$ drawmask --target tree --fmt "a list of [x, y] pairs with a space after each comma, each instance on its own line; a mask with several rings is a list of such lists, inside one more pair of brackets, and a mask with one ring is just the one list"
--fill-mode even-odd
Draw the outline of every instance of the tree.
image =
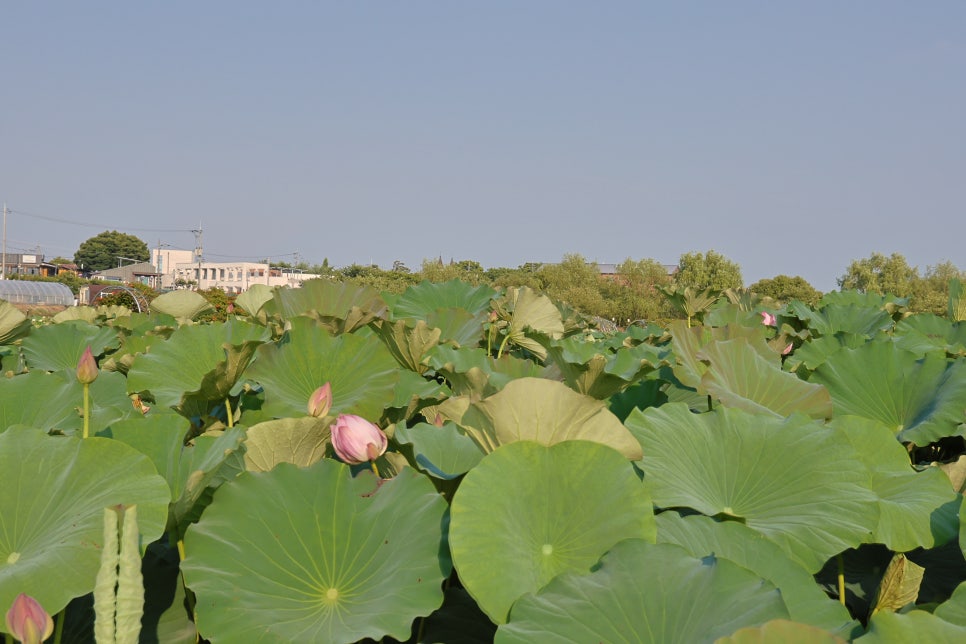
[[928, 266], [923, 276], [914, 283], [911, 294], [910, 309], [915, 312], [927, 312], [942, 316], [948, 313], [950, 286], [953, 279], [966, 280], [966, 271], [961, 270], [949, 261], [944, 261], [935, 266]]
[[132, 259], [141, 262], [148, 261], [150, 255], [147, 244], [138, 237], [116, 231], [105, 231], [83, 242], [74, 255], [74, 263], [83, 266], [84, 271], [98, 271], [118, 267], [118, 258]]
[[898, 297], [906, 297], [912, 294], [915, 284], [919, 279], [918, 269], [909, 265], [905, 257], [897, 252], [887, 257], [877, 252], [864, 259], [855, 260], [851, 262], [844, 275], [836, 280], [841, 289], [853, 289], [865, 292], [872, 292], [882, 294], [891, 294]]
[[802, 277], [798, 276], [791, 277], [786, 275], [779, 275], [775, 277], [763, 279], [751, 285], [749, 290], [758, 295], [771, 298], [782, 303], [797, 300], [813, 306], [820, 300], [822, 293], [816, 289]]
[[682, 254], [679, 260], [679, 269], [675, 276], [675, 284], [679, 287], [690, 287], [696, 290], [712, 289], [718, 292], [730, 288], [738, 289], [744, 286], [740, 266], [723, 255], [712, 250], [704, 254], [698, 252]]

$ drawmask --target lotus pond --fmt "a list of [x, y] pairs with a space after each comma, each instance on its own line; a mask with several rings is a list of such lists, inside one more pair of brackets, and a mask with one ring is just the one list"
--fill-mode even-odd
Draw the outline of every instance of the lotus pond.
[[[831, 292], [814, 308], [795, 301], [777, 308], [747, 295], [721, 298], [698, 318], [605, 332], [564, 305], [528, 288], [499, 290], [457, 282], [422, 283], [397, 296], [328, 280], [314, 280], [297, 289], [257, 287], [241, 295], [228, 322], [194, 323], [207, 304], [191, 291], [162, 295], [145, 314], [118, 307], [71, 308], [43, 324], [32, 323], [8, 303], [0, 307], [0, 571], [0, 607], [5, 612], [23, 592], [56, 618], [55, 641], [97, 642], [718, 642], [966, 641], [966, 530], [959, 510], [966, 479], [966, 326], [957, 299], [947, 317], [908, 314], [901, 299], [853, 292]], [[366, 419], [384, 432], [386, 449], [355, 460], [333, 447], [333, 423], [344, 414]]]

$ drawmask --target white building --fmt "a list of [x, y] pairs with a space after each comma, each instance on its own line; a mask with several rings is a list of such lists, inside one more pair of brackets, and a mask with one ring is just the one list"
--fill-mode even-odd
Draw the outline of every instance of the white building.
[[154, 285], [156, 288], [167, 289], [172, 289], [176, 288], [175, 282], [177, 278], [176, 271], [178, 265], [188, 263], [195, 260], [195, 256], [194, 251], [168, 248], [159, 248], [151, 249], [151, 262], [156, 268], [159, 278], [159, 283]]
[[279, 286], [297, 287], [305, 280], [317, 277], [316, 275], [297, 272], [284, 272], [280, 269], [270, 267], [265, 263], [243, 262], [227, 262], [223, 263], [205, 262], [184, 262], [176, 264], [173, 281], [174, 288], [184, 288], [188, 287], [201, 289], [218, 288], [230, 294], [237, 294], [245, 291], [253, 285], [262, 284], [272, 287]]

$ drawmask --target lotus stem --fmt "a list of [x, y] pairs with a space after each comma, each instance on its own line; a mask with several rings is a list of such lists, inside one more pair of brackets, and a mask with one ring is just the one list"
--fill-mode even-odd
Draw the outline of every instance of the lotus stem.
[[54, 641], [53, 639], [54, 644], [61, 644], [66, 611], [66, 607], [55, 616], [55, 622]]
[[229, 429], [233, 427], [233, 413], [231, 404], [230, 397], [225, 397], [225, 404], [227, 412], [227, 425]]
[[83, 383], [83, 438], [89, 438], [90, 416], [89, 383]]
[[507, 333], [498, 350], [497, 359], [498, 361], [501, 357], [504, 349], [506, 345], [510, 338], [510, 334]]
[[374, 461], [370, 461], [371, 467], [373, 472], [377, 478], [381, 478], [375, 461], [373, 460]]
[[845, 590], [845, 581], [844, 574], [845, 570], [844, 559], [842, 554], [837, 555], [838, 571], [838, 588], [840, 603], [844, 606], [846, 606]]

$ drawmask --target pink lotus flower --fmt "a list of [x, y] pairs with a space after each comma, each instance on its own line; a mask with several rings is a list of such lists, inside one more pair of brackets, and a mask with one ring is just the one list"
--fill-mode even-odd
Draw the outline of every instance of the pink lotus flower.
[[780, 355], [787, 355], [792, 352], [793, 347], [793, 343], [789, 343], [783, 350]]
[[769, 326], [777, 326], [777, 320], [776, 316], [763, 310], [760, 314], [762, 317], [762, 324]]
[[10, 609], [6, 614], [6, 628], [16, 638], [26, 644], [40, 644], [52, 634], [54, 627], [52, 618], [34, 598], [21, 592], [15, 599]]
[[318, 418], [326, 416], [331, 408], [332, 400], [331, 384], [327, 382], [316, 390], [310, 397], [307, 407], [309, 415]]
[[384, 433], [374, 424], [356, 415], [341, 414], [331, 427], [331, 442], [338, 457], [344, 462], [350, 464], [358, 464], [373, 461], [384, 453], [388, 445], [388, 441]]
[[76, 371], [76, 376], [79, 382], [83, 384], [89, 384], [96, 380], [98, 373], [98, 368], [96, 362], [92, 353], [90, 345], [88, 345], [81, 357], [78, 363]]

